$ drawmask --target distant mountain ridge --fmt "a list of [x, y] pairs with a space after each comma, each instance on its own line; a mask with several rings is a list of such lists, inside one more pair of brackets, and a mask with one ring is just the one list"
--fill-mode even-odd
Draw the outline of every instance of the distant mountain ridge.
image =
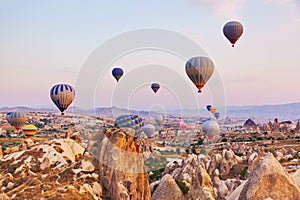
[[[242, 106], [226, 106], [226, 116], [237, 119], [245, 119], [252, 118], [250, 119], [272, 120], [277, 117], [280, 121], [285, 120], [295, 120], [300, 119], [300, 102], [296, 102], [298, 103], [294, 103], [271, 105], [264, 105]], [[100, 107], [93, 110], [85, 110], [75, 107], [70, 107], [66, 112], [75, 113], [80, 113], [95, 114], [105, 116], [116, 116], [122, 114], [136, 114], [142, 116], [149, 116], [151, 113], [147, 111], [142, 111], [130, 109], [121, 108], [113, 107]], [[22, 111], [25, 112], [60, 112], [55, 108], [32, 108], [24, 106], [18, 106], [16, 107], [1, 107], [0, 112]], [[181, 110], [169, 110], [167, 114], [180, 116], [182, 114], [192, 116], [199, 116], [199, 112], [201, 113], [201, 117], [208, 117], [209, 113], [204, 109], [200, 109], [200, 111], [191, 109], [185, 109]]]

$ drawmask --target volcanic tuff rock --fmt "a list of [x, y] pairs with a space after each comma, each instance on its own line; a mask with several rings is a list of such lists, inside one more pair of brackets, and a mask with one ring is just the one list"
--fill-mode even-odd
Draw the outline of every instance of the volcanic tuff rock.
[[300, 189], [300, 167], [292, 176], [294, 180]]
[[127, 134], [121, 130], [117, 129], [108, 129], [103, 137], [99, 138], [99, 151], [98, 153], [100, 174], [100, 183], [102, 186], [102, 196], [106, 198], [117, 200], [125, 199], [138, 200], [146, 200], [150, 199], [150, 189], [148, 179], [148, 175], [144, 168], [144, 163], [142, 151], [142, 147], [137, 144], [134, 140], [133, 136]]
[[265, 159], [258, 163], [256, 167], [250, 176], [239, 196], [239, 200], [250, 199], [248, 200], [255, 199], [265, 199], [269, 198], [274, 199], [283, 199], [300, 200], [300, 191], [298, 187], [292, 178], [284, 169], [280, 164], [274, 157], [272, 153], [265, 156]]
[[189, 189], [188, 193], [184, 196], [188, 199], [198, 199], [196, 198], [205, 199], [215, 199], [215, 194], [212, 183], [211, 179], [206, 170], [203, 162], [201, 162], [201, 158], [198, 158], [197, 155], [191, 154], [189, 154], [187, 158], [180, 163], [174, 162], [169, 163], [165, 169], [166, 170], [162, 173], [165, 174], [170, 174], [173, 178], [183, 182]]
[[184, 200], [186, 199], [184, 195], [180, 189], [177, 185], [175, 181], [172, 177], [171, 175], [167, 174], [161, 179], [160, 183], [155, 190], [153, 195], [152, 196], [151, 200], [170, 200], [168, 199]]
[[[83, 172], [82, 166], [83, 162], [79, 159], [83, 154], [85, 149], [80, 145], [74, 141], [69, 139], [62, 139], [58, 140], [53, 140], [44, 142], [40, 144], [34, 143], [30, 140], [23, 141], [22, 145], [18, 147], [20, 150], [4, 156], [0, 162], [0, 184], [4, 193], [0, 195], [0, 199], [4, 199], [4, 195], [14, 199], [56, 199], [100, 199], [99, 191], [99, 187], [97, 193], [92, 190], [86, 192], [82, 190], [82, 185], [87, 184], [86, 189], [94, 185], [98, 180], [88, 173]], [[90, 157], [89, 163], [93, 163], [97, 162]]]
[[247, 129], [252, 128], [256, 128], [257, 125], [256, 124], [253, 120], [249, 119], [247, 120], [246, 120], [243, 126], [245, 128], [249, 128]]

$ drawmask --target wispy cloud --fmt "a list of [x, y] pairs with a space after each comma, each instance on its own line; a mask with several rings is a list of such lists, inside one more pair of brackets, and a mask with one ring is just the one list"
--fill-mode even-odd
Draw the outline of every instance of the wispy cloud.
[[218, 16], [228, 18], [232, 18], [239, 19], [238, 11], [243, 7], [243, 4], [247, 1], [245, 0], [197, 0], [197, 2], [202, 4], [208, 7]]
[[[247, 0], [194, 0], [194, 2], [196, 2], [211, 9], [215, 15], [222, 17], [234, 19], [238, 19], [240, 18], [239, 13], [242, 9]], [[299, 10], [300, 6], [300, 1], [298, 0], [265, 0], [266, 5], [267, 4], [276, 4], [274, 3], [280, 4], [284, 4], [290, 6], [290, 7], [293, 11], [297, 12], [297, 15], [300, 16]], [[299, 16], [298, 18], [297, 16], [297, 22], [298, 20]]]
[[275, 5], [275, 3], [283, 5], [287, 5], [289, 8], [290, 9], [294, 12], [296, 16], [294, 21], [298, 21], [299, 17], [300, 19], [300, 14], [299, 10], [300, 6], [300, 1], [298, 0], [265, 0], [265, 3], [268, 4], [274, 3]]

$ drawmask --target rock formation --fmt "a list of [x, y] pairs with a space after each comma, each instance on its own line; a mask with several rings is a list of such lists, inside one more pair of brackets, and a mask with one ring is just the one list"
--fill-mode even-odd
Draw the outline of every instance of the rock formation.
[[[24, 140], [22, 145], [18, 148], [21, 150], [6, 155], [1, 159], [0, 166], [0, 185], [2, 190], [5, 194], [0, 194], [3, 196], [7, 196], [14, 199], [78, 199], [100, 199], [101, 193], [100, 195], [93, 192], [93, 190], [87, 190], [85, 189], [91, 187], [91, 184], [98, 182], [97, 178], [93, 177], [92, 174], [96, 169], [92, 172], [87, 173], [83, 171], [82, 165], [84, 162], [88, 162], [81, 159], [84, 152], [84, 148], [73, 140], [67, 139], [58, 139], [45, 142], [41, 144], [33, 144], [31, 140]], [[89, 157], [89, 162], [94, 163], [97, 162], [91, 157]]]
[[263, 161], [259, 162], [253, 172], [250, 176], [247, 182], [244, 186], [239, 196], [239, 200], [250, 199], [248, 200], [255, 199], [265, 199], [269, 198], [274, 199], [288, 199], [295, 200], [300, 199], [300, 191], [293, 179], [291, 177], [274, 157], [273, 154], [268, 154]]
[[[215, 199], [215, 194], [211, 179], [205, 168], [204, 164], [199, 156], [193, 154], [189, 154], [186, 159], [181, 162], [183, 163], [172, 162], [167, 165], [163, 174], [164, 175], [170, 174], [172, 178], [176, 179], [180, 181], [186, 185], [190, 189], [185, 196], [186, 199], [198, 199], [196, 198], [205, 199]], [[161, 182], [157, 183], [154, 184], [160, 186]], [[151, 198], [154, 199], [156, 198]]]
[[175, 181], [172, 177], [171, 175], [167, 174], [161, 179], [160, 183], [155, 190], [152, 196], [151, 200], [170, 200], [168, 199], [184, 200], [186, 199], [184, 195], [180, 189], [177, 185]]
[[108, 129], [99, 142], [100, 142], [98, 156], [99, 154], [99, 166], [100, 172], [99, 176], [100, 180], [100, 184], [103, 186], [102, 191], [102, 196], [105, 198], [110, 198], [116, 200], [126, 199], [137, 200], [150, 199], [150, 189], [148, 179], [148, 175], [144, 168], [144, 164], [142, 151], [142, 147], [137, 144], [132, 136], [118, 129]]
[[256, 124], [253, 120], [249, 119], [247, 120], [246, 120], [243, 126], [244, 128], [248, 130], [251, 129], [256, 129], [257, 125]]
[[144, 170], [142, 147], [135, 142], [132, 136], [127, 135], [122, 130], [114, 129], [106, 131], [106, 135], [102, 134], [102, 140], [100, 141], [99, 156], [96, 160], [85, 148], [74, 140], [80, 141], [75, 137], [73, 139], [56, 139], [39, 143], [28, 140], [23, 141], [21, 145], [8, 150], [8, 152], [0, 161], [0, 199], [96, 199], [115, 199], [150, 200], [150, 189], [148, 181], [148, 175]]

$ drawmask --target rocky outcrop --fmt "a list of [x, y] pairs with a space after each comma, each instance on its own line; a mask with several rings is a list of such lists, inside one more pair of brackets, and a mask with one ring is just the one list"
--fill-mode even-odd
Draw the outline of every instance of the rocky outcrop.
[[161, 179], [160, 183], [155, 190], [153, 195], [152, 196], [151, 200], [167, 200], [171, 199], [182, 200], [186, 200], [185, 196], [177, 185], [175, 181], [172, 177], [171, 175], [167, 174]]
[[258, 126], [256, 124], [253, 120], [249, 119], [247, 120], [246, 120], [243, 126], [245, 129], [254, 129]]
[[134, 140], [133, 136], [127, 134], [121, 130], [117, 129], [108, 129], [103, 135], [100, 139], [99, 152], [98, 151], [99, 165], [100, 172], [99, 175], [100, 183], [103, 187], [102, 188], [102, 195], [104, 198], [108, 198], [116, 200], [126, 199], [137, 200], [146, 200], [150, 199], [150, 189], [148, 179], [148, 175], [144, 168], [144, 163], [142, 149]]
[[214, 190], [211, 179], [205, 168], [204, 162], [201, 162], [202, 158], [203, 157], [192, 154], [189, 154], [187, 158], [180, 163], [174, 162], [169, 163], [166, 167], [163, 173], [164, 175], [169, 174], [175, 179], [177, 179], [185, 184], [189, 189], [189, 190], [185, 196], [188, 199], [198, 199], [196, 198], [205, 199], [214, 199], [216, 198]]
[[[19, 148], [20, 150], [4, 156], [0, 162], [0, 182], [1, 188], [4, 193], [0, 195], [0, 199], [4, 199], [5, 195], [10, 199], [95, 199], [101, 199], [101, 188], [97, 185], [98, 177], [93, 175], [97, 161], [92, 157], [83, 155], [85, 150], [81, 145], [70, 139], [61, 139], [59, 140], [53, 140], [39, 143], [33, 143], [32, 140], [24, 140]], [[84, 156], [86, 160], [82, 159]]]
[[2, 159], [3, 155], [2, 146], [0, 148], [0, 159]]
[[295, 182], [298, 186], [300, 189], [300, 167], [292, 176]]
[[209, 160], [205, 163], [206, 165], [207, 170], [210, 176], [212, 176], [216, 174], [219, 175], [225, 175], [229, 173], [231, 168], [239, 162], [242, 161], [240, 160], [242, 159], [235, 155], [235, 154], [232, 150], [228, 150], [224, 149], [222, 153], [222, 155], [218, 153], [210, 155], [211, 159], [207, 159]]
[[239, 196], [239, 200], [250, 199], [248, 200], [255, 199], [268, 199], [266, 198], [275, 199], [288, 199], [295, 200], [300, 199], [300, 191], [293, 179], [291, 177], [274, 157], [272, 154], [268, 154], [263, 161], [259, 162], [243, 188]]

